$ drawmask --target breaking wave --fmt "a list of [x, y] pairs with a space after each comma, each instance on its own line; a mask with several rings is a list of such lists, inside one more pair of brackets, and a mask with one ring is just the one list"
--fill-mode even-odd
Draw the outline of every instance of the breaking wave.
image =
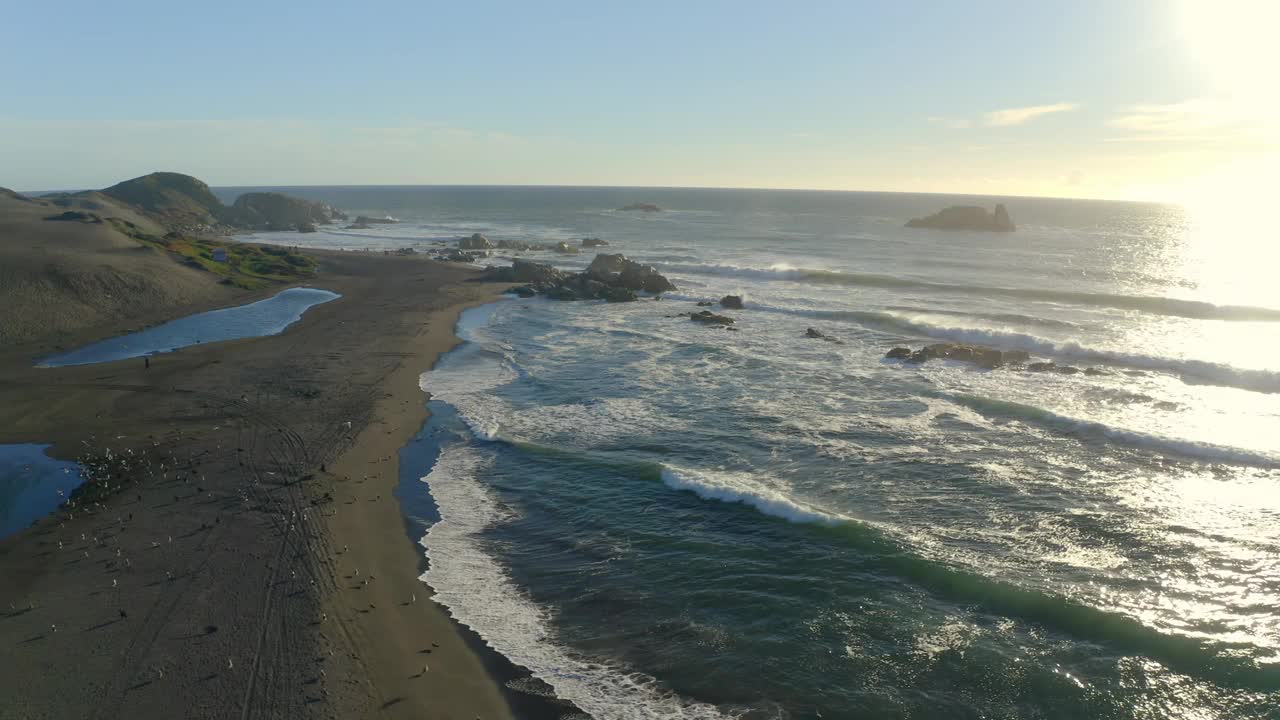
[[1096, 439], [1201, 461], [1252, 466], [1263, 468], [1280, 468], [1280, 457], [1236, 448], [1145, 433], [1059, 414], [1048, 410], [1020, 403], [970, 395], [956, 395], [945, 398], [987, 416], [1021, 421], [1073, 436]]
[[872, 273], [854, 273], [809, 269], [766, 269], [717, 264], [681, 264], [659, 263], [657, 267], [666, 272], [725, 276], [767, 281], [787, 281], [814, 284], [910, 289], [1074, 304], [1142, 311], [1153, 314], [1199, 319], [1280, 322], [1280, 309], [1238, 305], [1220, 305], [1209, 302], [1166, 297], [1099, 293], [1041, 288], [1019, 288], [943, 283]]

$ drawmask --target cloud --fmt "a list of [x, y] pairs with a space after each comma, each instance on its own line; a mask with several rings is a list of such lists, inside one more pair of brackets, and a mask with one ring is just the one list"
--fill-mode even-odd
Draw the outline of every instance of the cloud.
[[1280, 114], [1276, 108], [1256, 107], [1234, 101], [1215, 98], [1195, 98], [1181, 102], [1164, 104], [1138, 104], [1123, 108], [1106, 122], [1109, 127], [1126, 132], [1124, 136], [1106, 138], [1106, 142], [1153, 142], [1209, 144], [1238, 143], [1273, 145], [1280, 142]]
[[1149, 136], [1180, 137], [1201, 134], [1206, 130], [1221, 129], [1238, 123], [1240, 119], [1228, 105], [1207, 98], [1199, 98], [1171, 104], [1139, 104], [1125, 108], [1106, 123], [1111, 127]]
[[1080, 106], [1075, 103], [1061, 102], [1059, 103], [1004, 109], [985, 113], [983, 117], [983, 125], [990, 127], [1003, 127], [1020, 125], [1042, 116], [1051, 114], [1074, 111]]

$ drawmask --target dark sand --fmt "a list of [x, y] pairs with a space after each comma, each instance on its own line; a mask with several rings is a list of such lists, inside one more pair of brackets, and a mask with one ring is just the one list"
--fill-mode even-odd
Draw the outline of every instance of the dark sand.
[[[397, 451], [419, 430], [427, 412], [417, 377], [457, 341], [451, 332], [460, 309], [495, 297], [493, 285], [468, 282], [474, 271], [413, 258], [351, 253], [320, 253], [323, 271], [312, 285], [342, 293], [342, 299], [312, 308], [282, 335], [194, 347], [153, 358], [149, 371], [140, 359], [57, 369], [34, 369], [31, 359], [52, 349], [51, 341], [0, 350], [0, 442], [53, 442], [52, 454], [68, 460], [110, 452], [130, 459], [121, 489], [96, 504], [63, 510], [0, 545], [0, 718], [278, 718], [315, 717], [510, 718], [514, 701], [521, 715], [556, 715], [562, 706], [506, 694], [491, 670], [504, 668], [447, 618], [418, 578], [422, 556], [408, 535], [393, 492], [398, 476]], [[207, 301], [95, 327], [56, 341], [66, 347], [208, 308]], [[274, 292], [238, 295], [233, 305]]]

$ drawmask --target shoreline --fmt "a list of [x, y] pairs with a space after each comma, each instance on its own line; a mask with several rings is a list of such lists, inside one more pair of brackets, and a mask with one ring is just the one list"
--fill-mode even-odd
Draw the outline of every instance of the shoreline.
[[[402, 493], [429, 471], [439, 448], [425, 448], [431, 459], [419, 472], [402, 460], [413, 452], [431, 419], [427, 395], [419, 386], [419, 377], [432, 370], [443, 356], [465, 342], [456, 335], [457, 321], [464, 310], [496, 302], [498, 294], [435, 311], [427, 324], [435, 328], [413, 342], [418, 347], [385, 382], [391, 392], [375, 406], [376, 420], [357, 436], [354, 445], [327, 470], [337, 483], [353, 483], [360, 488], [348, 486], [357, 502], [326, 521], [336, 547], [351, 548], [333, 558], [347, 584], [325, 600], [329, 620], [320, 627], [335, 625], [346, 635], [363, 634], [365, 650], [376, 648], [380, 656], [370, 669], [380, 693], [395, 701], [396, 715], [433, 718], [439, 710], [440, 699], [463, 717], [552, 719], [577, 710], [560, 699], [511, 689], [511, 682], [533, 679], [528, 671], [518, 668], [433, 600], [434, 590], [420, 578], [429, 563], [418, 542], [426, 530], [404, 511]], [[391, 606], [395, 615], [380, 614], [357, 629], [352, 626], [353, 593], [378, 607]], [[376, 577], [365, 585], [353, 571]], [[445, 672], [438, 672], [434, 663], [443, 661]], [[418, 677], [423, 665], [429, 668], [425, 676]], [[406, 401], [400, 393], [406, 393], [417, 398]], [[413, 672], [396, 674], [397, 666]]]
[[[110, 451], [123, 461], [108, 493], [93, 492], [0, 542], [0, 665], [7, 667], [0, 718], [171, 718], [173, 697], [184, 697], [184, 716], [240, 718], [349, 717], [513, 717], [555, 717], [572, 711], [557, 701], [527, 696], [505, 686], [522, 675], [434, 603], [419, 576], [425, 558], [395, 495], [401, 450], [421, 431], [428, 412], [417, 378], [460, 341], [453, 334], [462, 309], [492, 301], [502, 288], [475, 281], [476, 271], [414, 258], [320, 251], [323, 272], [308, 284], [340, 293], [343, 298], [311, 308], [282, 334], [199, 345], [153, 357], [149, 368], [139, 359], [57, 368], [37, 368], [31, 363], [51, 342], [28, 343], [0, 352], [0, 441], [45, 443], [52, 458], [89, 461]], [[178, 315], [167, 307], [152, 314], [76, 334], [89, 342]], [[244, 304], [247, 292], [221, 306]]]

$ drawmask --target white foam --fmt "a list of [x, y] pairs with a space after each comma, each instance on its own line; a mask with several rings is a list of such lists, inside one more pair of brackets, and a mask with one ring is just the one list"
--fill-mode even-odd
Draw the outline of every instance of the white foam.
[[653, 678], [579, 656], [571, 650], [556, 644], [549, 612], [526, 597], [494, 558], [486, 554], [479, 537], [488, 526], [502, 522], [506, 516], [478, 479], [491, 462], [481, 450], [456, 443], [444, 447], [432, 471], [424, 479], [442, 517], [421, 540], [429, 560], [429, 570], [420, 578], [435, 589], [435, 598], [454, 619], [475, 631], [490, 647], [553, 687], [558, 696], [570, 701], [594, 718], [630, 720], [726, 718], [715, 706], [689, 701], [660, 687]]
[[1174, 455], [1222, 463], [1240, 464], [1265, 468], [1280, 468], [1280, 457], [1238, 448], [1141, 432], [1065, 415], [1040, 408], [1013, 402], [999, 401], [973, 396], [955, 396], [955, 400], [970, 406], [982, 413], [996, 413], [1066, 431], [1070, 434], [1099, 438], [1120, 444], [1144, 448]]
[[766, 486], [748, 474], [710, 471], [664, 466], [661, 473], [663, 482], [672, 489], [692, 492], [703, 499], [747, 505], [766, 515], [781, 518], [797, 524], [807, 524], [836, 525], [855, 521], [847, 516], [818, 509], [790, 498], [779, 492]]
[[1225, 364], [1193, 359], [1159, 356], [1113, 350], [1091, 348], [1074, 341], [1057, 342], [1033, 335], [995, 329], [950, 327], [886, 314], [885, 322], [925, 336], [957, 342], [984, 345], [1006, 349], [1017, 349], [1058, 360], [1091, 362], [1168, 372], [1192, 381], [1265, 393], [1280, 393], [1280, 372], [1261, 369], [1239, 368]]

